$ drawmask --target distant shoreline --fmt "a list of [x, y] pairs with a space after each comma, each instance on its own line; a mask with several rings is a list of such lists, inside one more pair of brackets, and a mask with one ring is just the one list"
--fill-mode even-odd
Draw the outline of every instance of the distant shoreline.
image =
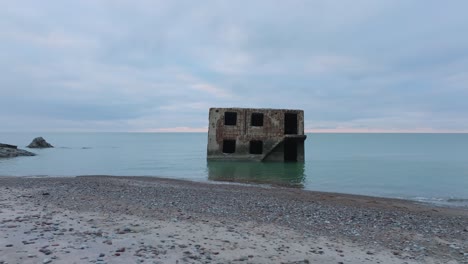
[[[389, 201], [393, 201], [437, 208], [440, 209], [442, 208], [468, 211], [465, 199], [454, 198], [447, 201], [438, 201], [410, 199], [397, 197], [389, 197], [370, 195], [348, 193], [307, 190], [284, 185], [280, 183], [253, 183], [248, 181], [242, 182], [226, 180], [221, 180], [217, 181], [211, 180], [183, 179], [172, 178], [157, 176], [132, 176], [126, 175], [122, 176], [114, 175], [91, 175], [60, 176], [46, 175], [30, 175], [22, 176], [0, 175], [0, 179], [3, 178], [39, 178], [37, 179], [52, 178], [59, 179], [95, 177], [112, 178], [130, 179], [152, 181], [172, 182], [182, 184], [201, 184], [216, 185], [239, 186], [249, 188], [260, 188], [264, 189], [277, 188], [283, 190], [295, 190], [312, 194], [336, 196], [346, 198], [368, 199], [381, 200], [381, 202]], [[460, 202], [464, 204], [459, 205], [455, 202]]]
[[[114, 175], [91, 175], [59, 176], [61, 175], [30, 175], [22, 176], [0, 175], [0, 178], [39, 178], [37, 179], [46, 178], [71, 178], [94, 177], [102, 177], [113, 178], [113, 177], [125, 179], [125, 178], [138, 180], [174, 182], [174, 183], [187, 184], [202, 184], [217, 185], [240, 186], [255, 188], [276, 188], [288, 190], [288, 189], [306, 192], [313, 194], [329, 195], [343, 197], [365, 199], [373, 199], [382, 200], [382, 202], [389, 201], [396, 201], [404, 203], [418, 204], [421, 205], [440, 209], [443, 208], [461, 210], [468, 210], [465, 199], [453, 198], [448, 198], [448, 201], [440, 201], [436, 202], [431, 200], [415, 199], [396, 197], [389, 197], [370, 195], [347, 193], [310, 190], [288, 186], [278, 183], [252, 183], [247, 180], [244, 182], [225, 180], [216, 181], [212, 180], [181, 179], [158, 176], [132, 176], [126, 175], [122, 176]], [[457, 204], [457, 202], [463, 203], [461, 205]]]
[[217, 187], [223, 190], [230, 189], [240, 189], [246, 191], [254, 191], [261, 190], [282, 192], [291, 195], [295, 194], [311, 198], [312, 199], [318, 198], [330, 202], [336, 202], [340, 203], [347, 199], [347, 203], [354, 206], [358, 204], [366, 203], [379, 204], [386, 207], [390, 204], [397, 207], [405, 207], [412, 210], [436, 210], [460, 212], [467, 212], [468, 217], [468, 208], [464, 207], [449, 206], [434, 204], [426, 202], [407, 199], [355, 194], [309, 190], [287, 187], [281, 185], [268, 183], [262, 184], [253, 184], [248, 182], [198, 180], [180, 179], [157, 176], [128, 176], [106, 175], [87, 175], [65, 176], [38, 175], [26, 176], [20, 176], [0, 175], [0, 181], [10, 179], [14, 181], [23, 179], [40, 180], [51, 180], [64, 181], [86, 179], [119, 180], [134, 181], [139, 181], [158, 184], [158, 183], [173, 184], [181, 186], [188, 186], [196, 188], [210, 188]]

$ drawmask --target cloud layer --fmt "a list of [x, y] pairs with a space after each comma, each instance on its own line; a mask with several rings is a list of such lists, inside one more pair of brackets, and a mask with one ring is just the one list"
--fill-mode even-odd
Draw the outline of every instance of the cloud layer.
[[208, 108], [214, 106], [293, 108], [305, 109], [306, 129], [325, 131], [468, 131], [468, 34], [468, 2], [460, 0], [447, 2], [390, 0], [325, 1], [209, 1], [84, 1], [12, 1], [2, 2], [0, 25], [0, 131], [203, 131], [207, 126]]

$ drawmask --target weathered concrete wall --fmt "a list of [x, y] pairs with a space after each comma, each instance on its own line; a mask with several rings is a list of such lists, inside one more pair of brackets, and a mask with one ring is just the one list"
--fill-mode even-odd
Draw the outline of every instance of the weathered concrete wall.
[[[254, 160], [283, 161], [284, 157], [282, 149], [280, 145], [285, 136], [284, 121], [285, 113], [292, 113], [297, 114], [297, 135], [304, 135], [304, 115], [302, 110], [276, 109], [261, 109], [239, 108], [211, 108], [209, 112], [209, 125], [207, 155], [208, 159], [222, 159], [229, 160], [233, 159], [240, 160]], [[251, 140], [258, 140], [263, 142], [263, 150], [262, 154], [249, 154]], [[223, 140], [236, 140], [235, 153], [223, 153]], [[236, 125], [224, 125], [226, 111], [237, 113]], [[263, 126], [251, 126], [253, 112], [263, 114]], [[302, 141], [302, 147], [298, 146], [298, 150], [303, 152], [297, 154], [298, 161], [304, 161], [304, 150]]]
[[277, 147], [273, 149], [267, 157], [265, 157], [264, 161], [284, 161], [284, 143], [281, 142]]

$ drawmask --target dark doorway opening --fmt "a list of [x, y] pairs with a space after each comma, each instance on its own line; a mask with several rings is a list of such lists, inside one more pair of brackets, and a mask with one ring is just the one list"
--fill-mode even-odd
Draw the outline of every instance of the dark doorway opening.
[[285, 113], [284, 126], [284, 133], [287, 134], [297, 134], [298, 130], [297, 125], [298, 125], [297, 118], [297, 114], [295, 113]]
[[284, 141], [284, 161], [290, 161], [296, 162], [297, 160], [297, 142], [289, 140], [285, 140], [287, 141]]
[[223, 153], [235, 153], [236, 145], [236, 140], [223, 140]]
[[250, 146], [249, 153], [252, 154], [262, 154], [263, 152], [263, 142], [258, 140], [253, 140], [251, 141], [250, 142]]

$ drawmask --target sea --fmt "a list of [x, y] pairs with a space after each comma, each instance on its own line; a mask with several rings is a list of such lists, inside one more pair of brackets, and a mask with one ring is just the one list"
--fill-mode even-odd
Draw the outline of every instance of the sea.
[[38, 156], [0, 159], [0, 176], [22, 176], [45, 177], [90, 175], [141, 176], [159, 177], [206, 182], [222, 182], [228, 184], [245, 184], [266, 186], [279, 186], [283, 188], [301, 188], [307, 190], [365, 195], [405, 199], [445, 206], [464, 207], [468, 208], [468, 134], [400, 134], [396, 133], [382, 134], [308, 133], [305, 145], [305, 162], [299, 163], [223, 162], [206, 160], [207, 133], [0, 133], [0, 143], [14, 144], [24, 149], [36, 136], [42, 136], [56, 148], [46, 149], [31, 149]]

